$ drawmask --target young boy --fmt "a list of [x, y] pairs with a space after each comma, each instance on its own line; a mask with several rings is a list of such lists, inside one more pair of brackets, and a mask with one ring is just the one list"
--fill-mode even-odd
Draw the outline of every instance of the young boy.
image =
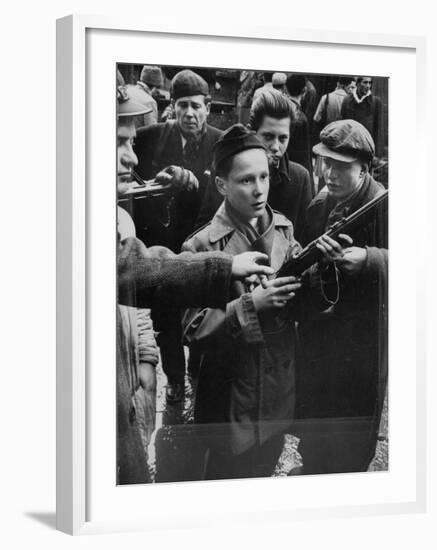
[[[218, 479], [266, 476], [272, 475], [283, 446], [283, 435], [292, 422], [295, 398], [294, 369], [294, 325], [287, 315], [278, 315], [293, 298], [301, 285], [295, 277], [285, 277], [267, 281], [253, 289], [241, 282], [232, 283], [226, 308], [201, 308], [186, 311], [183, 322], [185, 342], [198, 348], [202, 355], [201, 368], [195, 406], [195, 423], [207, 424], [202, 436], [207, 452], [205, 479]], [[275, 271], [289, 258], [299, 252], [300, 246], [293, 237], [293, 224], [284, 216], [274, 211], [266, 204], [269, 188], [269, 167], [266, 149], [254, 134], [238, 124], [230, 128], [215, 145], [213, 160], [217, 187], [224, 200], [211, 222], [184, 243], [183, 249], [190, 252], [221, 251], [234, 255], [247, 251], [259, 251], [268, 255], [271, 265]]]

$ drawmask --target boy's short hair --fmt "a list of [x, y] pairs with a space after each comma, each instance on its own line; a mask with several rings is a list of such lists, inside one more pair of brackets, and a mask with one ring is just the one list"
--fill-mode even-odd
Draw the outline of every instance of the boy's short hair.
[[226, 178], [231, 170], [234, 156], [246, 150], [256, 148], [266, 151], [264, 146], [256, 136], [254, 132], [250, 131], [241, 124], [236, 123], [226, 130], [215, 144], [213, 148], [212, 168], [214, 176]]
[[290, 100], [281, 92], [273, 89], [264, 92], [256, 99], [252, 105], [249, 118], [249, 125], [252, 130], [256, 132], [262, 124], [264, 117], [269, 116], [276, 119], [290, 118], [290, 123], [293, 118], [293, 110]]
[[306, 80], [304, 76], [299, 74], [292, 74], [288, 76], [286, 83], [286, 87], [290, 95], [294, 97], [300, 95], [303, 91], [306, 85]]

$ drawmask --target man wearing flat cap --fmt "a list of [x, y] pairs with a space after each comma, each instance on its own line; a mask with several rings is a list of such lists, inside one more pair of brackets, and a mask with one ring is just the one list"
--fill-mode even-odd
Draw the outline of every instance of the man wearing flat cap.
[[[302, 455], [305, 474], [367, 471], [374, 455], [387, 381], [387, 291], [388, 266], [387, 215], [381, 210], [354, 234], [353, 244], [351, 238], [343, 235], [343, 241], [350, 244], [345, 248], [328, 237], [324, 242], [333, 265], [329, 268], [321, 289], [328, 308], [322, 315], [310, 316], [298, 324], [302, 354], [297, 371], [297, 416], [302, 420], [303, 430], [299, 449]], [[330, 225], [352, 213], [383, 192], [384, 188], [370, 176], [369, 170], [375, 150], [374, 142], [366, 127], [353, 120], [340, 120], [329, 124], [320, 132], [320, 141], [313, 149], [314, 153], [322, 157], [322, 171], [326, 185], [313, 200], [308, 209], [302, 242], [304, 246], [324, 233]]]
[[[190, 70], [182, 70], [173, 77], [170, 92], [176, 118], [138, 130], [135, 148], [138, 159], [137, 173], [144, 179], [154, 178], [157, 174], [171, 166], [183, 167], [194, 183], [195, 190], [180, 192], [170, 204], [154, 204], [152, 209], [147, 209], [145, 202], [137, 204], [135, 217], [139, 236], [149, 245], [163, 245], [178, 253], [184, 239], [193, 231], [207, 179], [204, 172], [210, 168], [213, 146], [223, 132], [208, 125], [207, 120], [210, 108], [209, 88], [207, 82], [196, 73]], [[178, 311], [162, 309], [160, 313], [154, 311], [155, 328], [159, 331], [158, 342], [161, 349], [164, 370], [169, 382], [166, 393], [168, 402], [177, 402], [182, 399], [184, 386], [185, 358], [181, 343], [180, 322]]]

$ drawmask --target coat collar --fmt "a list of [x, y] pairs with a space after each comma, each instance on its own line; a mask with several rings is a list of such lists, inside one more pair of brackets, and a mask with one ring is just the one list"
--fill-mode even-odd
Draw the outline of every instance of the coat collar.
[[[211, 222], [211, 225], [209, 233], [209, 239], [211, 243], [215, 243], [223, 238], [232, 234], [236, 231], [229, 217], [226, 212], [224, 201], [217, 211]], [[273, 222], [275, 227], [288, 227], [293, 224], [283, 215], [275, 211], [271, 210], [273, 217]], [[271, 209], [268, 205], [267, 208]]]

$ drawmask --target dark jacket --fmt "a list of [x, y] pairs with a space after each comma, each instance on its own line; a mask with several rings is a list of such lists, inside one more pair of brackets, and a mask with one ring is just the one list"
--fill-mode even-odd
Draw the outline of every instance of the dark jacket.
[[[202, 354], [201, 369], [197, 391], [194, 422], [209, 425], [205, 431], [205, 436], [210, 446], [235, 455], [240, 454], [257, 444], [262, 444], [275, 435], [289, 428], [293, 415], [295, 395], [294, 388], [294, 324], [289, 320], [272, 319], [271, 326], [264, 325], [265, 319], [260, 319], [254, 307], [251, 295], [240, 281], [231, 285], [227, 306], [220, 309], [197, 309], [187, 311], [183, 319], [184, 335], [187, 344], [197, 346]], [[184, 243], [184, 249], [191, 251], [221, 250], [234, 256], [250, 249], [249, 241], [234, 228], [223, 204], [211, 222]], [[278, 269], [286, 259], [300, 250], [299, 244], [294, 240], [291, 222], [279, 213], [274, 213], [270, 231], [274, 231], [271, 259], [272, 268]]]
[[[305, 218], [306, 210], [312, 198], [311, 184], [308, 171], [302, 166], [294, 162], [289, 161], [286, 153], [281, 159], [278, 170], [274, 174], [270, 174], [270, 186], [268, 198], [269, 206], [285, 215], [293, 224], [295, 237], [299, 242]], [[212, 218], [223, 201], [223, 197], [219, 192], [214, 182], [210, 181], [206, 190], [198, 219], [196, 223], [196, 227], [200, 227], [209, 222]]]
[[290, 98], [293, 109], [293, 119], [290, 128], [290, 139], [287, 151], [289, 158], [293, 161], [303, 166], [312, 174], [312, 163], [311, 144], [310, 127], [308, 119], [299, 103], [295, 100]]
[[[354, 245], [367, 249], [367, 260], [361, 272], [353, 277], [340, 274], [338, 302], [323, 313], [311, 316], [299, 323], [299, 336], [302, 347], [302, 356], [297, 368], [297, 392], [298, 398], [297, 417], [306, 419], [329, 418], [360, 420], [362, 433], [361, 441], [367, 441], [356, 454], [350, 451], [348, 471], [365, 471], [373, 456], [387, 381], [388, 254], [387, 247], [387, 221], [385, 212], [380, 211], [369, 223], [354, 234]], [[315, 198], [309, 206], [303, 240], [303, 245], [316, 238], [326, 230], [329, 215], [335, 204], [325, 187]], [[352, 213], [377, 195], [384, 188], [367, 175], [360, 191], [351, 202], [348, 214]]]
[[179, 193], [172, 202], [169, 209], [170, 219], [169, 227], [165, 227], [168, 220], [167, 202], [160, 204], [159, 200], [153, 201], [136, 201], [135, 210], [132, 214], [137, 228], [137, 236], [148, 245], [156, 244], [166, 246], [178, 253], [185, 238], [193, 231], [207, 181], [205, 171], [210, 169], [213, 146], [222, 134], [220, 130], [208, 125], [205, 133], [201, 139], [198, 152], [195, 158], [189, 161], [184, 160], [181, 134], [175, 121], [170, 121], [138, 129], [134, 149], [138, 159], [136, 170], [143, 179], [150, 179], [155, 177], [158, 172], [170, 165], [182, 166], [192, 171], [199, 181], [199, 190]]
[[375, 142], [375, 151], [377, 156], [383, 156], [385, 143], [383, 116], [383, 106], [380, 98], [372, 94], [365, 98], [361, 103], [357, 103], [354, 97], [349, 95], [343, 100], [341, 111], [341, 119], [353, 119], [365, 126], [372, 136]]

